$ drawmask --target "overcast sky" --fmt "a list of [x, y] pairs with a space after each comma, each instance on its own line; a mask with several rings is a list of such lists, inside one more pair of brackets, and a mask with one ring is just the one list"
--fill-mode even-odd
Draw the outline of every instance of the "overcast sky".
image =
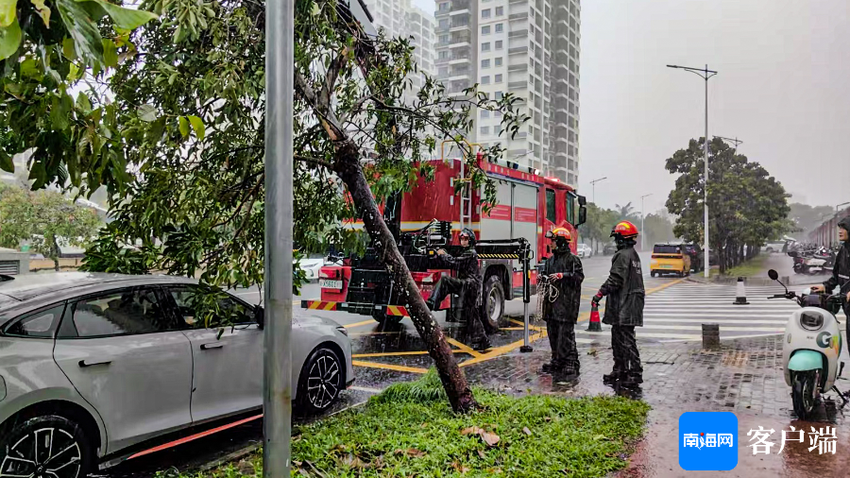
[[[591, 0], [582, 2], [580, 121], [580, 192], [591, 199], [590, 180], [607, 175], [608, 180], [596, 184], [597, 203], [608, 208], [631, 201], [639, 208], [641, 195], [653, 193], [646, 201], [647, 212], [662, 208], [675, 179], [664, 168], [664, 160], [678, 149], [686, 147], [689, 139], [704, 135], [704, 82], [694, 74], [666, 68], [666, 63], [700, 67], [707, 63], [720, 74], [709, 81], [709, 135], [741, 138], [740, 152], [765, 166], [796, 199], [815, 205], [834, 205], [850, 200], [850, 0], [793, 1], [789, 0]], [[433, 12], [434, 1], [414, 0], [420, 7]]]

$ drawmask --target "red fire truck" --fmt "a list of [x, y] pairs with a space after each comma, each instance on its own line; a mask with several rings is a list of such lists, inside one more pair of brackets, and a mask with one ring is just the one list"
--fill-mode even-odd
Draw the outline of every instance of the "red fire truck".
[[[487, 213], [482, 213], [480, 192], [464, 186], [459, 193], [455, 193], [455, 182], [464, 176], [462, 160], [434, 161], [435, 175], [431, 183], [420, 179], [417, 185], [399, 199], [388, 200], [384, 208], [384, 215], [397, 240], [415, 281], [426, 299], [441, 276], [453, 271], [434, 269], [429, 257], [436, 247], [444, 247], [452, 254], [457, 233], [466, 226], [474, 231], [480, 241], [523, 238], [530, 243], [534, 257], [530, 264], [535, 266], [550, 253], [545, 233], [556, 227], [567, 227], [577, 239], [576, 227], [584, 222], [586, 217], [585, 198], [576, 194], [573, 188], [555, 178], [543, 177], [535, 170], [512, 163], [497, 164], [484, 162], [480, 165], [497, 186], [497, 204]], [[320, 271], [321, 299], [301, 301], [305, 309], [336, 310], [373, 316], [379, 322], [398, 322], [408, 314], [404, 303], [395, 293], [389, 276], [375, 257], [367, 252], [366, 257], [347, 259], [343, 266], [325, 266]], [[483, 244], [476, 248], [479, 254], [483, 278], [484, 316], [491, 327], [498, 323], [505, 310], [504, 302], [522, 295], [522, 264], [515, 255], [492, 252]], [[451, 311], [459, 300], [448, 297], [439, 307]], [[532, 267], [531, 284], [536, 283], [536, 268]], [[448, 320], [455, 320], [455, 314], [449, 313]], [[352, 227], [362, 227], [362, 223], [353, 223]]]

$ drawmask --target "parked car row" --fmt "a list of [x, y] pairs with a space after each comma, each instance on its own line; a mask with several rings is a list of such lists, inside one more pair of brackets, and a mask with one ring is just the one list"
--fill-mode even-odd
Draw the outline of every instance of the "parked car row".
[[[0, 476], [81, 477], [96, 469], [98, 463], [149, 448], [176, 434], [260, 410], [263, 402], [263, 309], [222, 291], [205, 289], [190, 279], [162, 276], [129, 276], [109, 274], [57, 273], [17, 276], [0, 284]], [[354, 379], [350, 343], [345, 329], [327, 318], [293, 318], [292, 347], [293, 400], [306, 411], [317, 412], [328, 408]], [[214, 292], [213, 307], [204, 311], [198, 298]], [[214, 327], [216, 320], [227, 317], [228, 327]]]

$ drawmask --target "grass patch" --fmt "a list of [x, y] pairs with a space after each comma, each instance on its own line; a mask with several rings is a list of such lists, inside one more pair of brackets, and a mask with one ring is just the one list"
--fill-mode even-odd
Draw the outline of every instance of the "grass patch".
[[[438, 378], [432, 370], [417, 382], [394, 384], [381, 394], [373, 397], [365, 407], [348, 411], [297, 429], [292, 444], [293, 476], [330, 477], [488, 477], [492, 476], [553, 477], [557, 476], [600, 477], [625, 466], [631, 443], [642, 434], [649, 406], [642, 402], [619, 397], [596, 397], [566, 399], [550, 396], [511, 397], [480, 389], [474, 391], [483, 410], [467, 415], [455, 415], [449, 407]], [[205, 474], [177, 476], [190, 477], [240, 478], [260, 475], [261, 455], [257, 454], [239, 463], [229, 464]]]
[[[727, 270], [725, 276], [738, 277], [767, 277], [764, 267], [769, 255], [767, 254], [759, 254], [752, 259], [744, 262], [733, 268]], [[715, 276], [720, 275], [719, 269], [713, 269], [709, 272], [711, 276]]]

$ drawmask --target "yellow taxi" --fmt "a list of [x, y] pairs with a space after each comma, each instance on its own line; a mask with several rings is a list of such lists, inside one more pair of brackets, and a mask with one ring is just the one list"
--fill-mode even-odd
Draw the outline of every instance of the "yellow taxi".
[[684, 277], [690, 273], [691, 267], [691, 257], [685, 252], [683, 244], [656, 244], [653, 249], [650, 264], [650, 275], [654, 277], [666, 274], [674, 274], [680, 277]]

